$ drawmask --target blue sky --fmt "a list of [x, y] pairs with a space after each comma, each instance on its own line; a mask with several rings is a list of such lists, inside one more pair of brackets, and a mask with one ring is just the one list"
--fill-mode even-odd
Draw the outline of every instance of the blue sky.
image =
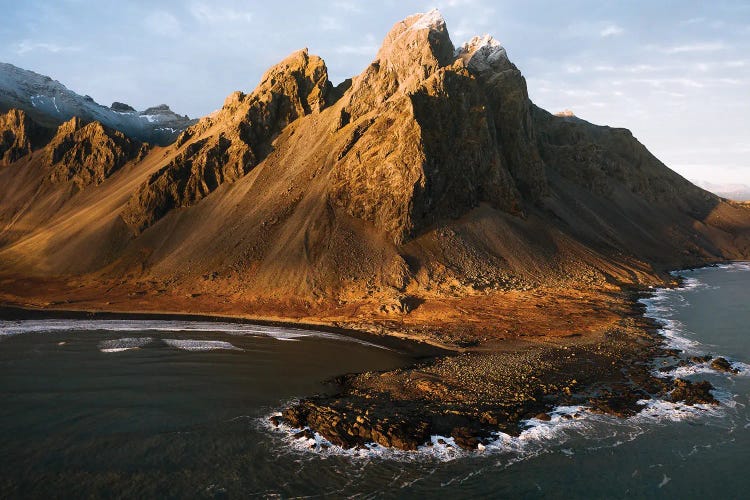
[[510, 57], [526, 76], [532, 101], [553, 112], [569, 108], [581, 117], [596, 123], [627, 127], [671, 168], [694, 180], [750, 183], [750, 1], [535, 1], [447, 0], [441, 1], [383, 0], [376, 2], [346, 0], [283, 2], [228, 0], [90, 0], [0, 0], [0, 60], [51, 76], [78, 93], [88, 94], [104, 105], [118, 99], [139, 109], [165, 102], [178, 112], [198, 117], [217, 109], [232, 90], [252, 90], [265, 70], [287, 54], [305, 46], [325, 59], [334, 82], [359, 73], [373, 58], [385, 34], [395, 22], [412, 13], [440, 7], [455, 45], [477, 34], [490, 33], [504, 44]]

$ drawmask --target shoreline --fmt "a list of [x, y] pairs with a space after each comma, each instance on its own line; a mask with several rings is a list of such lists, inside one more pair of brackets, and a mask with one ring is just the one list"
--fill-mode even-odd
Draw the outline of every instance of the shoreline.
[[[285, 428], [294, 440], [306, 440], [311, 450], [324, 451], [333, 445], [344, 449], [368, 449], [371, 445], [407, 451], [415, 451], [438, 446], [444, 451], [458, 448], [468, 451], [483, 451], [502, 435], [511, 438], [518, 438], [527, 428], [553, 421], [578, 419], [582, 412], [612, 416], [622, 419], [635, 416], [657, 404], [664, 402], [705, 410], [720, 403], [711, 392], [715, 388], [707, 381], [693, 382], [667, 373], [666, 369], [711, 362], [710, 357], [688, 358], [681, 356], [682, 351], [669, 345], [660, 318], [648, 316], [648, 307], [643, 301], [665, 290], [682, 288], [685, 278], [675, 275], [686, 268], [669, 272], [679, 280], [660, 287], [623, 287], [622, 291], [638, 314], [638, 327], [652, 340], [634, 351], [635, 356], [620, 363], [612, 362], [612, 372], [629, 372], [630, 386], [601, 380], [577, 386], [574, 393], [567, 385], [562, 394], [548, 399], [542, 404], [527, 406], [513, 414], [505, 413], [505, 422], [485, 411], [463, 419], [464, 427], [446, 427], [445, 422], [436, 424], [434, 416], [428, 424], [423, 417], [430, 411], [421, 407], [416, 417], [396, 413], [396, 426], [389, 425], [391, 414], [377, 423], [379, 407], [370, 405], [362, 418], [361, 400], [354, 405], [341, 404], [341, 400], [360, 396], [359, 375], [344, 381], [344, 388], [338, 398], [308, 398], [270, 418], [272, 428]], [[657, 359], [670, 359], [672, 364], [656, 372]], [[691, 270], [747, 262], [736, 261], [689, 268]], [[580, 363], [593, 362], [593, 358], [582, 356], [576, 360]], [[347, 417], [348, 412], [356, 415], [342, 426], [338, 423]], [[455, 406], [448, 411], [458, 415]], [[371, 394], [367, 394], [367, 400], [376, 398]], [[726, 371], [712, 366], [716, 372]], [[452, 418], [452, 426], [460, 419]], [[443, 403], [442, 410], [450, 405]]]
[[455, 351], [410, 338], [387, 335], [375, 335], [367, 332], [324, 324], [271, 320], [239, 315], [210, 315], [198, 313], [138, 311], [121, 311], [82, 309], [69, 309], [26, 307], [11, 303], [0, 302], [0, 319], [86, 319], [190, 321], [234, 323], [295, 329], [326, 333], [331, 333], [377, 344], [390, 349], [394, 349], [412, 357], [416, 360], [427, 359], [449, 354]]
[[[516, 437], [522, 431], [521, 422], [536, 418], [545, 422], [556, 408], [567, 406], [585, 406], [598, 413], [627, 417], [640, 412], [639, 400], [670, 396], [679, 388], [677, 380], [665, 380], [652, 375], [654, 360], [678, 356], [674, 349], [665, 348], [658, 321], [645, 315], [646, 307], [641, 301], [662, 289], [682, 286], [682, 280], [677, 278], [658, 287], [621, 286], [605, 300], [591, 304], [591, 309], [612, 308], [616, 321], [597, 331], [580, 334], [506, 338], [467, 348], [456, 346], [440, 347], [397, 330], [383, 329], [378, 333], [328, 324], [263, 319], [245, 314], [212, 314], [154, 311], [108, 311], [92, 307], [66, 309], [22, 306], [5, 300], [0, 306], [0, 316], [27, 316], [81, 319], [93, 318], [219, 321], [305, 329], [339, 334], [395, 348], [414, 358], [414, 365], [398, 370], [349, 374], [335, 378], [340, 390], [335, 395], [306, 397], [284, 410], [272, 423], [297, 430], [295, 436], [308, 438], [316, 433], [330, 443], [346, 448], [357, 448], [373, 442], [386, 447], [413, 450], [428, 443], [433, 435], [450, 436], [456, 446], [468, 450], [482, 450], [493, 433], [502, 432]], [[688, 383], [682, 390], [684, 401], [712, 403], [713, 398], [704, 387], [702, 392]], [[717, 267], [724, 262], [701, 267]]]

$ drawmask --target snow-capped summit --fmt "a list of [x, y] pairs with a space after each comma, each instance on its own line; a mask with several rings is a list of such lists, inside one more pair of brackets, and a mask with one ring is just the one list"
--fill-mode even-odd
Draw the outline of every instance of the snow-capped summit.
[[456, 57], [463, 60], [471, 69], [481, 72], [491, 69], [497, 69], [510, 64], [505, 48], [495, 38], [487, 34], [483, 36], [476, 36], [456, 49], [455, 54]]
[[428, 12], [421, 15], [414, 24], [411, 25], [409, 29], [413, 31], [427, 29], [445, 29], [446, 23], [444, 18], [438, 9], [433, 9]]

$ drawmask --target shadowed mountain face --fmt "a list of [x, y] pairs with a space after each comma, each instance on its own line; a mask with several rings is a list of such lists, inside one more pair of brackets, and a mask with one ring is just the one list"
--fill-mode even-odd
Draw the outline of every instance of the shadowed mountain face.
[[[49, 144], [32, 138], [34, 125], [15, 111], [2, 118], [0, 184], [15, 187], [0, 193], [0, 271], [41, 276], [83, 274], [95, 279], [155, 280], [210, 293], [277, 299], [359, 301], [404, 310], [435, 296], [451, 297], [540, 285], [579, 285], [653, 283], [665, 269], [750, 256], [750, 210], [701, 190], [667, 168], [626, 130], [596, 126], [577, 118], [553, 116], [529, 102], [525, 80], [497, 41], [485, 35], [455, 48], [441, 16], [436, 11], [399, 21], [387, 35], [377, 57], [361, 74], [335, 88], [329, 83], [324, 61], [302, 49], [269, 70], [252, 93], [232, 93], [220, 111], [187, 128], [170, 147], [150, 151], [99, 124], [65, 124]], [[66, 183], [38, 185], [44, 177]]]
[[170, 144], [187, 127], [196, 122], [185, 116], [181, 116], [171, 111], [167, 105], [155, 106], [139, 112], [127, 104], [116, 102], [109, 108], [96, 103], [91, 97], [78, 95], [51, 78], [4, 63], [0, 63], [0, 113], [13, 109], [21, 110], [37, 122], [50, 127], [54, 127], [76, 116], [86, 122], [97, 121], [138, 141], [161, 145]]
[[14, 109], [0, 115], [0, 165], [7, 165], [16, 161], [30, 154], [35, 149], [41, 146], [49, 137], [51, 130], [41, 126], [31, 119], [21, 110]]

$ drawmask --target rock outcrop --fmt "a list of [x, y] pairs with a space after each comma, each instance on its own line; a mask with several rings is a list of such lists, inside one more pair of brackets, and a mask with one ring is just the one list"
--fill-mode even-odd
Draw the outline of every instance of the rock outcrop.
[[29, 155], [42, 144], [49, 135], [49, 130], [39, 125], [28, 117], [24, 111], [13, 109], [5, 113], [0, 115], [0, 165], [12, 163], [24, 157]]
[[670, 400], [674, 402], [683, 402], [688, 405], [707, 404], [718, 405], [719, 403], [711, 393], [714, 388], [710, 382], [704, 381], [693, 382], [683, 379], [676, 379], [674, 382], [674, 388], [670, 394]]
[[530, 202], [535, 202], [548, 193], [543, 162], [537, 149], [535, 129], [531, 112], [532, 105], [529, 99], [525, 79], [515, 65], [511, 63], [504, 48], [491, 36], [486, 35], [482, 37], [475, 37], [456, 51], [456, 55], [479, 81], [487, 96], [488, 104], [488, 113], [492, 116], [498, 138], [507, 167], [516, 181], [518, 189]]
[[54, 183], [72, 183], [79, 191], [90, 185], [98, 185], [129, 161], [144, 157], [148, 147], [130, 139], [120, 132], [108, 128], [97, 122], [85, 124], [82, 120], [76, 117], [62, 124], [53, 138], [44, 150], [44, 160], [49, 172], [49, 179]]
[[187, 144], [177, 157], [151, 176], [133, 195], [122, 213], [123, 220], [137, 232], [142, 232], [170, 210], [193, 205], [225, 183], [235, 181], [246, 174], [269, 154], [272, 142], [285, 126], [302, 116], [319, 111], [325, 107], [332, 86], [328, 80], [325, 64], [319, 57], [309, 55], [306, 49], [294, 53], [265, 74], [257, 88], [249, 95], [237, 92], [228, 97], [219, 113], [186, 130], [177, 141], [178, 147]]
[[[483, 201], [513, 214], [520, 211], [519, 196], [499, 144], [501, 139], [492, 106], [492, 98], [475, 75], [458, 61], [444, 21], [436, 10], [426, 14], [412, 16], [394, 26], [387, 36], [374, 62], [353, 82], [350, 90], [344, 96], [340, 111], [341, 121], [349, 135], [346, 146], [337, 156], [338, 163], [333, 169], [330, 199], [332, 204], [342, 208], [355, 217], [367, 220], [386, 232], [398, 243], [411, 239], [442, 218], [460, 216]], [[385, 142], [381, 138], [387, 133], [397, 140]]]

